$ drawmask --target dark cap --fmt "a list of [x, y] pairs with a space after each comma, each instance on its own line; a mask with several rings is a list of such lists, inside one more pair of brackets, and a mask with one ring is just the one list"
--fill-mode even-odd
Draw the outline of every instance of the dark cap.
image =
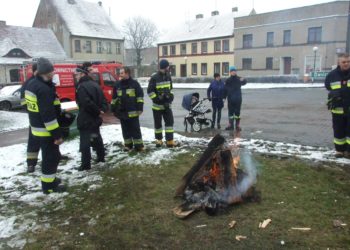
[[41, 58], [38, 59], [37, 64], [37, 74], [42, 75], [42, 74], [46, 74], [50, 73], [54, 71], [54, 67], [52, 63], [46, 58], [41, 57]]

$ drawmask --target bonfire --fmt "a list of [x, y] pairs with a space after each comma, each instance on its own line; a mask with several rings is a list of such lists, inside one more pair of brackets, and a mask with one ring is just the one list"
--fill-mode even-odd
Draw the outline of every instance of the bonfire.
[[205, 151], [199, 159], [182, 179], [180, 186], [176, 189], [176, 196], [182, 197], [184, 201], [180, 206], [174, 209], [175, 215], [180, 218], [185, 218], [195, 211], [204, 210], [210, 215], [215, 215], [221, 208], [225, 208], [231, 205], [241, 203], [247, 201], [258, 201], [260, 197], [254, 186], [256, 182], [256, 169], [249, 154], [243, 154], [244, 170], [240, 169], [240, 157], [239, 146], [235, 143], [230, 145], [226, 142], [224, 137], [218, 134], [210, 141]]

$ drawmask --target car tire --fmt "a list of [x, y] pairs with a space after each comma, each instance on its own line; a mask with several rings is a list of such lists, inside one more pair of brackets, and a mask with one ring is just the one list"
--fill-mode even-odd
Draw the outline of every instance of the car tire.
[[2, 101], [4, 102], [0, 102], [0, 110], [7, 111], [11, 110], [12, 106], [10, 102], [6, 101]]

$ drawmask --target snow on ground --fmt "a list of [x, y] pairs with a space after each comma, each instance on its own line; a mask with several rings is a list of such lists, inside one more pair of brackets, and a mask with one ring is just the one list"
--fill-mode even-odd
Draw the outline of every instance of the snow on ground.
[[28, 113], [13, 112], [5, 111], [0, 111], [0, 133], [5, 132], [12, 131], [29, 127]]
[[[39, 166], [35, 173], [31, 174], [27, 174], [25, 160], [26, 144], [19, 144], [0, 148], [0, 244], [0, 248], [6, 248], [11, 247], [22, 248], [26, 242], [22, 236], [26, 231], [39, 230], [43, 225], [49, 226], [43, 217], [42, 225], [37, 225], [37, 212], [47, 204], [55, 203], [58, 209], [64, 205], [62, 198], [69, 193], [45, 195], [41, 193], [40, 172]], [[80, 162], [79, 143], [79, 137], [66, 142], [60, 147], [61, 153], [69, 157], [68, 162], [60, 164], [58, 176], [64, 180], [70, 187], [83, 184], [90, 184], [90, 190], [97, 188], [101, 185], [102, 178], [99, 172], [105, 168], [112, 168], [119, 167], [130, 164], [148, 167], [159, 167], [162, 161], [188, 151], [195, 145], [204, 145], [208, 142], [204, 139], [194, 138], [188, 138], [175, 133], [175, 139], [181, 143], [181, 147], [173, 149], [163, 148], [157, 150], [153, 144], [154, 136], [154, 129], [142, 128], [142, 132], [146, 147], [146, 151], [138, 154], [131, 154], [122, 152], [121, 148], [123, 141], [120, 124], [101, 127], [101, 132], [107, 151], [107, 164], [99, 164], [93, 166], [93, 170], [86, 172], [79, 172], [75, 168], [79, 167]], [[16, 210], [11, 209], [15, 204]]]

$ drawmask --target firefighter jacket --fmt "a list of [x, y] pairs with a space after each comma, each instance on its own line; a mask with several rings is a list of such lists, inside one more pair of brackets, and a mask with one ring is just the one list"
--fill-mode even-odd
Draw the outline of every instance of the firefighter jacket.
[[330, 72], [326, 77], [325, 82], [325, 86], [327, 90], [329, 90], [328, 102], [328, 106], [332, 113], [337, 114], [342, 114], [349, 112], [350, 102], [350, 70], [346, 71], [342, 71], [339, 66]]
[[174, 96], [172, 90], [173, 86], [172, 85], [172, 80], [170, 75], [168, 72], [164, 73], [160, 71], [154, 74], [153, 74], [149, 82], [147, 92], [150, 98], [152, 99], [153, 103], [152, 109], [155, 110], [164, 110], [168, 108], [171, 108], [171, 104], [174, 98]]
[[37, 76], [33, 79], [26, 85], [24, 93], [25, 93], [25, 99], [27, 106], [27, 110], [29, 115], [29, 119], [31, 130], [33, 135], [39, 137], [53, 137], [54, 139], [58, 139], [62, 137], [61, 130], [57, 118], [60, 113], [60, 102], [56, 94], [56, 90], [52, 82], [46, 82], [39, 76]]
[[124, 79], [118, 82], [115, 86], [113, 90], [113, 95], [112, 99], [111, 108], [114, 114], [117, 118], [125, 120], [126, 119], [138, 117], [143, 111], [144, 98], [144, 94], [142, 89], [140, 85], [135, 79], [130, 78], [128, 79]]

